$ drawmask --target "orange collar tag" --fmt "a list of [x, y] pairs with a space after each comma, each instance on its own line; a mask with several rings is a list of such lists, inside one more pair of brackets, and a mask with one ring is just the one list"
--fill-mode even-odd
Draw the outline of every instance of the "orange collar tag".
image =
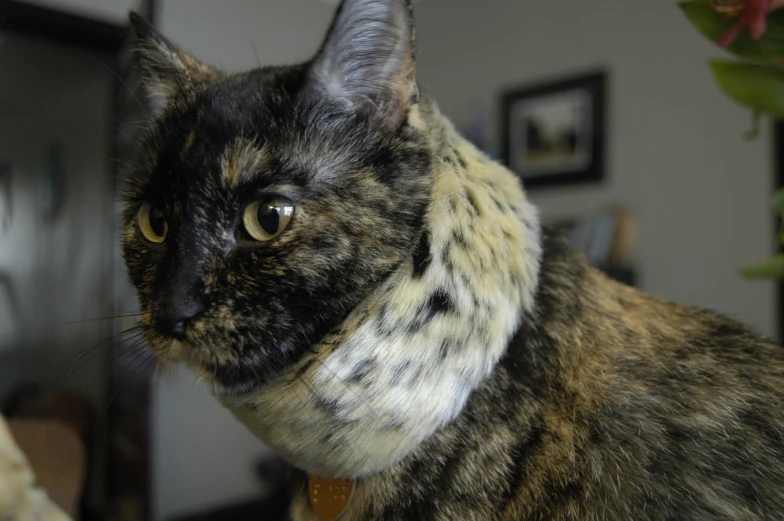
[[309, 497], [311, 506], [315, 514], [322, 521], [334, 521], [338, 520], [347, 508], [353, 494], [355, 486], [355, 480], [342, 480], [309, 475]]

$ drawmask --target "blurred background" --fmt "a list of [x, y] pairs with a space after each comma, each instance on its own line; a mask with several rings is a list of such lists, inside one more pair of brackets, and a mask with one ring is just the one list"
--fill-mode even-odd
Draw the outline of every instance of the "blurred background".
[[[324, 0], [1, 0], [0, 5], [0, 407], [9, 418], [66, 421], [77, 434], [85, 455], [64, 467], [48, 469], [33, 436], [22, 444], [51, 490], [62, 488], [61, 500], [78, 519], [277, 519], [279, 465], [269, 452], [182, 371], [158, 375], [134, 333], [111, 337], [134, 325], [135, 300], [125, 278], [118, 247], [118, 189], [146, 108], [128, 55], [127, 12], [133, 8], [151, 19], [163, 33], [204, 61], [231, 71], [306, 60], [317, 50], [337, 3]], [[545, 220], [569, 226], [575, 243], [612, 276], [663, 297], [713, 309], [748, 323], [763, 334], [779, 339], [782, 324], [781, 289], [775, 282], [754, 282], [739, 277], [737, 269], [767, 259], [774, 252], [776, 223], [768, 202], [773, 188], [780, 185], [784, 163], [775, 155], [784, 134], [777, 124], [765, 124], [756, 141], [743, 138], [751, 124], [750, 113], [721, 94], [705, 62], [722, 53], [694, 30], [673, 0], [659, 2], [492, 0], [421, 0], [416, 3], [419, 80], [463, 133], [489, 154], [515, 167]]]

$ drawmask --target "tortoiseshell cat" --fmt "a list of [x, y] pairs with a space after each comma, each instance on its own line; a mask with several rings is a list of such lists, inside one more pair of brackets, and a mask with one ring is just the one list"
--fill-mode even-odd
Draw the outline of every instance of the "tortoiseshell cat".
[[543, 230], [516, 177], [465, 142], [416, 87], [413, 17], [409, 0], [344, 0], [320, 52], [308, 63], [228, 74], [203, 65], [133, 16], [148, 90], [159, 110], [146, 142], [146, 156], [128, 185], [123, 252], [141, 303], [146, 339], [162, 361], [183, 361], [253, 433], [296, 466], [291, 513], [296, 521], [317, 519], [305, 485], [308, 474], [356, 480], [356, 488], [343, 516], [344, 520], [561, 520], [784, 519], [784, 351], [735, 322], [709, 312], [666, 302], [609, 280], [553, 233]]

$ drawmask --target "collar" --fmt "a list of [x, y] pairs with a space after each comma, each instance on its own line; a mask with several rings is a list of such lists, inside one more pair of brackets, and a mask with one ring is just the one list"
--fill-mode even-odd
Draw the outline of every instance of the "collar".
[[353, 496], [355, 488], [355, 480], [343, 480], [318, 476], [309, 473], [309, 498], [311, 507], [320, 521], [335, 521], [339, 519], [347, 509]]

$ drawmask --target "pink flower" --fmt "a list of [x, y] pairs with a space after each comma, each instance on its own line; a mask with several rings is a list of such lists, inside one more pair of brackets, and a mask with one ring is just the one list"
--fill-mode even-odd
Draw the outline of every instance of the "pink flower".
[[716, 11], [725, 13], [732, 17], [739, 16], [739, 21], [718, 40], [718, 45], [727, 48], [743, 30], [748, 28], [753, 40], [759, 40], [767, 30], [766, 19], [769, 12], [784, 6], [784, 0], [710, 0], [711, 5]]

